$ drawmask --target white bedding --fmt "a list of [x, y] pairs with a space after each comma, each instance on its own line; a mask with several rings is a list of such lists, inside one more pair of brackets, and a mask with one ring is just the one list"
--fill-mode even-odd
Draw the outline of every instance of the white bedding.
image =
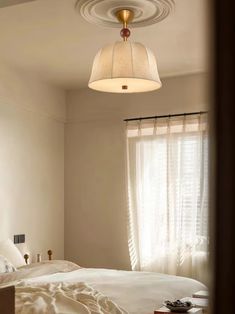
[[127, 312], [118, 307], [118, 306], [107, 297], [102, 294], [91, 287], [84, 283], [39, 283], [28, 283], [21, 283], [16, 286], [15, 307], [15, 314], [69, 314], [96, 314], [127, 314]]
[[[197, 281], [187, 278], [154, 273], [110, 270], [106, 269], [88, 269], [76, 267], [67, 263], [63, 269], [63, 263], [57, 264], [60, 262], [52, 261], [54, 262], [41, 265], [36, 264], [28, 269], [21, 270], [21, 274], [14, 277], [3, 280], [0, 275], [0, 283], [12, 280], [22, 279], [24, 271], [27, 279], [20, 281], [20, 285], [26, 284], [30, 287], [36, 284], [42, 287], [46, 284], [53, 284], [58, 285], [61, 281], [65, 286], [71, 284], [84, 283], [96, 291], [107, 297], [114, 302], [113, 312], [99, 312], [102, 313], [111, 313], [115, 314], [120, 313], [120, 308], [124, 309], [131, 314], [153, 314], [154, 309], [160, 307], [163, 301], [168, 299], [173, 300], [187, 296], [191, 296], [195, 292], [201, 290], [205, 290], [205, 286]], [[59, 313], [75, 313], [63, 311]], [[55, 263], [55, 268], [53, 274], [53, 266]], [[119, 307], [115, 309], [116, 303]], [[66, 268], [66, 272], [62, 271]], [[69, 269], [71, 265], [71, 271]], [[21, 312], [25, 314], [26, 312]]]

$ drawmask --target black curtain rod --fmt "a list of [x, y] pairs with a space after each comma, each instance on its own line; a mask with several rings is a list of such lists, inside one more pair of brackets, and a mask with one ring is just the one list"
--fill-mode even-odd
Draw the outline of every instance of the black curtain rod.
[[171, 114], [167, 115], [151, 116], [145, 117], [133, 118], [125, 119], [123, 120], [127, 122], [129, 121], [142, 120], [155, 119], [171, 117], [184, 116], [194, 115], [201, 114], [205, 114], [209, 112], [205, 111], [201, 111], [199, 112], [195, 112], [179, 114]]

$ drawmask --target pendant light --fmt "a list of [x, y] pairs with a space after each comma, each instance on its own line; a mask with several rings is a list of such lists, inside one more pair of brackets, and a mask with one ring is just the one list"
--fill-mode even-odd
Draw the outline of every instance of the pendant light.
[[119, 21], [124, 24], [120, 34], [124, 41], [118, 41], [101, 48], [94, 58], [91, 75], [88, 86], [92, 89], [104, 92], [121, 93], [132, 93], [152, 91], [158, 89], [162, 86], [159, 76], [156, 61], [153, 53], [141, 43], [127, 41], [130, 35], [130, 31], [127, 25], [134, 19], [134, 14], [132, 10], [128, 9], [121, 9], [116, 12], [116, 16]]

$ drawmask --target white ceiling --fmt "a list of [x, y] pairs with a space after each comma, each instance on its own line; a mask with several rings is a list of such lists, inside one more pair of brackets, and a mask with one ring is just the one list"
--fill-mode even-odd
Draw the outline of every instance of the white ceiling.
[[[24, 71], [36, 74], [42, 80], [66, 89], [77, 89], [86, 86], [88, 81], [93, 59], [99, 48], [108, 43], [119, 40], [119, 29], [104, 28], [90, 24], [83, 19], [74, 8], [76, 0], [39, 0], [0, 9], [0, 57], [1, 61]], [[165, 77], [197, 72], [206, 71], [207, 49], [207, 29], [206, 0], [175, 0], [175, 9], [167, 19], [155, 25], [142, 28], [136, 28], [132, 30], [132, 40], [142, 42], [152, 49], [157, 58], [160, 76]]]

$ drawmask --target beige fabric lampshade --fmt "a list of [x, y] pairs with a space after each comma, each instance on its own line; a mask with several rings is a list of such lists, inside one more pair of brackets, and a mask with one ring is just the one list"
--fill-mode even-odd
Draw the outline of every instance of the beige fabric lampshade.
[[105, 92], [124, 93], [145, 92], [154, 90], [160, 88], [162, 84], [159, 77], [156, 60], [152, 52], [142, 44], [128, 41], [119, 41], [101, 48], [94, 59], [92, 71], [88, 86], [93, 89]]

